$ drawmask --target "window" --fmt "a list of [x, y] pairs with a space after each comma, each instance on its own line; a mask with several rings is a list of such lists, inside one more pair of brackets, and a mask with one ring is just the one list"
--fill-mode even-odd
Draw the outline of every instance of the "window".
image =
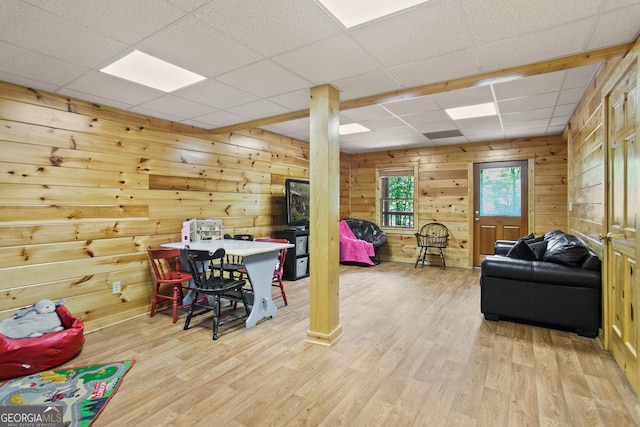
[[378, 170], [380, 195], [379, 208], [380, 222], [383, 227], [414, 228], [415, 199], [415, 177], [416, 171], [414, 167], [410, 169], [386, 169]]
[[488, 168], [480, 169], [479, 183], [480, 193], [480, 206], [479, 211], [481, 216], [513, 216], [517, 217], [521, 216], [521, 167], [509, 166], [510, 167]]

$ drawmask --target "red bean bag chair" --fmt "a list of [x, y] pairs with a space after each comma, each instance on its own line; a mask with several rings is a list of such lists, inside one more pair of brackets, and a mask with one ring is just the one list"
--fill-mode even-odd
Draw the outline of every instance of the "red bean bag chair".
[[28, 375], [46, 370], [59, 365], [69, 360], [79, 352], [84, 344], [83, 323], [72, 315], [63, 305], [56, 306], [56, 312], [60, 318], [64, 329], [60, 331], [48, 333], [39, 337], [18, 339], [12, 339], [0, 334], [0, 379], [6, 379]]

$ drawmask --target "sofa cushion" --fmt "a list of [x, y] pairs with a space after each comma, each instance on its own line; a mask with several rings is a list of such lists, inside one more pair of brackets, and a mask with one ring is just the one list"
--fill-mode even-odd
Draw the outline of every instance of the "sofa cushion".
[[512, 258], [521, 259], [530, 261], [534, 261], [538, 259], [535, 253], [527, 243], [527, 241], [521, 239], [510, 249], [506, 255], [507, 257]]
[[547, 240], [547, 247], [543, 259], [544, 261], [573, 266], [580, 266], [585, 257], [589, 256], [589, 249], [583, 241], [577, 237], [563, 233], [555, 236]]

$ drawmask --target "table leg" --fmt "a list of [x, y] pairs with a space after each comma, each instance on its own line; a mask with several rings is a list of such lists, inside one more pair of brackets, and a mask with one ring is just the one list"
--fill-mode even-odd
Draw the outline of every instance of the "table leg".
[[243, 261], [249, 277], [254, 293], [254, 303], [250, 314], [245, 323], [246, 329], [255, 326], [258, 321], [268, 316], [275, 317], [277, 313], [277, 307], [273, 302], [271, 295], [272, 280], [278, 255], [278, 251], [269, 251], [271, 252], [261, 253], [243, 257]]

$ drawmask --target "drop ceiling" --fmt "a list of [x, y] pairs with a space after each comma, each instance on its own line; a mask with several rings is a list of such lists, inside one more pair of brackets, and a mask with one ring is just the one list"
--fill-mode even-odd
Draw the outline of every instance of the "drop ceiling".
[[[634, 42], [640, 33], [640, 0], [433, 0], [392, 15], [347, 30], [314, 0], [2, 0], [0, 8], [0, 80], [206, 129], [216, 129], [308, 109], [310, 87], [329, 83], [339, 89], [342, 102], [492, 72]], [[600, 63], [570, 69], [341, 111], [340, 123], [361, 123], [372, 132], [341, 136], [341, 151], [353, 153], [560, 134], [599, 69]], [[207, 77], [205, 81], [169, 94], [101, 73], [100, 69], [136, 49]], [[443, 109], [495, 101], [499, 115], [452, 122]], [[303, 118], [259, 126], [266, 130], [308, 141], [310, 120]]]

